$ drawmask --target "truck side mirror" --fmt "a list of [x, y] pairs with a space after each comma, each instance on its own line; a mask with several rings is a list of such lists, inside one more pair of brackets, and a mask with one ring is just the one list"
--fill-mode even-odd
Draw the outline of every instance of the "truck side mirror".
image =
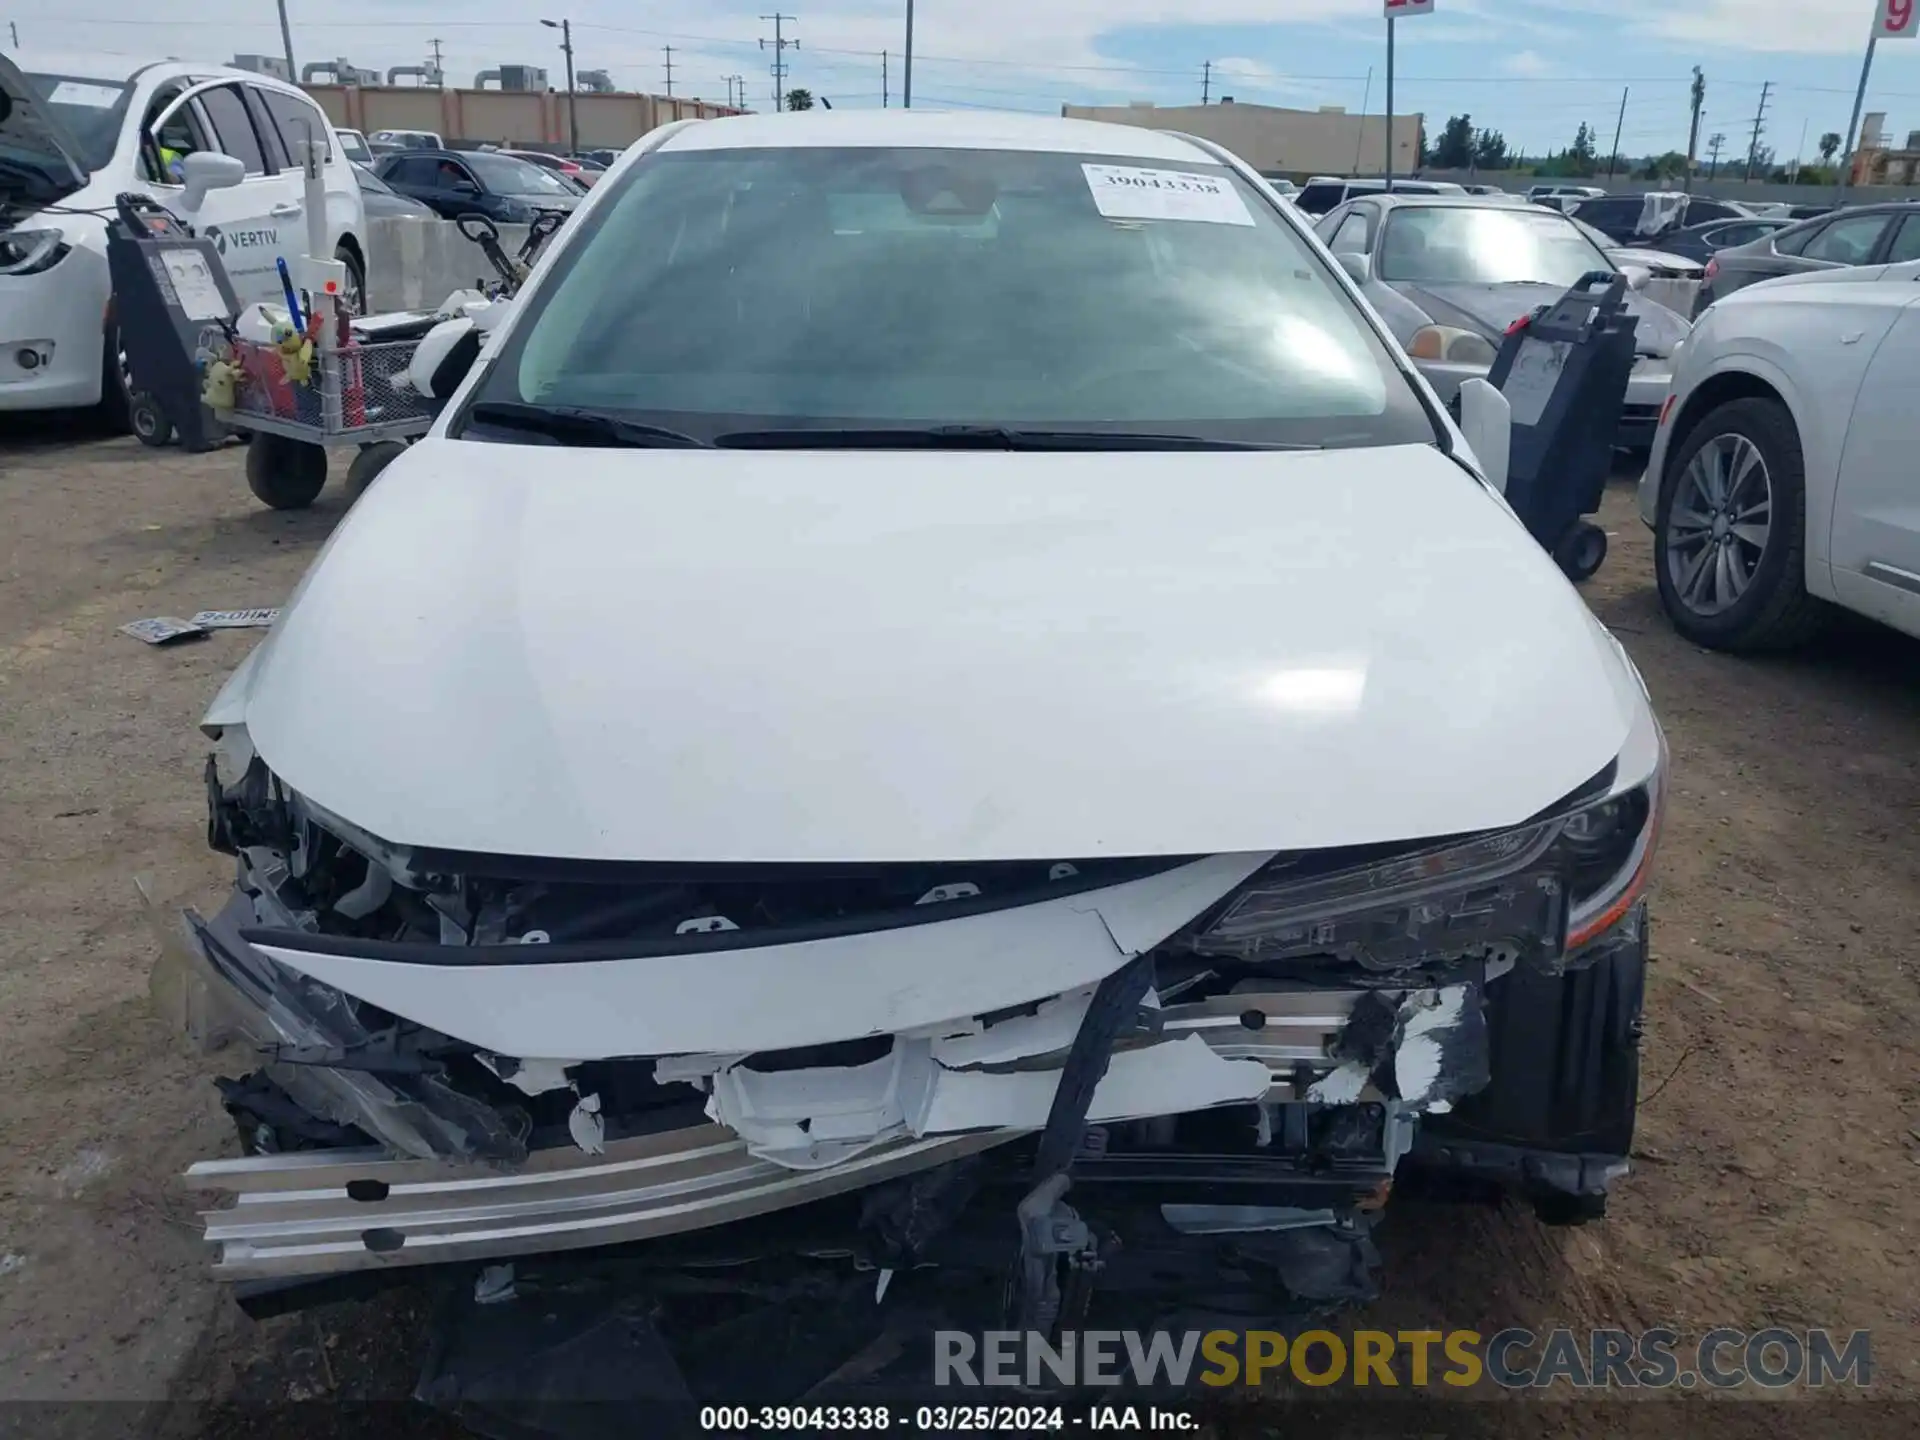
[[240, 159], [219, 152], [197, 151], [183, 157], [180, 163], [183, 191], [180, 204], [188, 211], [197, 210], [210, 190], [238, 186], [245, 178], [245, 165]]
[[1486, 379], [1472, 378], [1462, 382], [1459, 393], [1460, 409], [1460, 429], [1490, 485], [1504, 495], [1510, 462], [1512, 407], [1503, 393]]

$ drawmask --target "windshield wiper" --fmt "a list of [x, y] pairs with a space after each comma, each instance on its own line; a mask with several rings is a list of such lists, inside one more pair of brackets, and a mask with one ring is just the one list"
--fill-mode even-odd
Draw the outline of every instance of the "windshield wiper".
[[715, 437], [714, 445], [721, 448], [760, 449], [892, 449], [1062, 451], [1318, 450], [1321, 446], [1302, 443], [1246, 442], [1189, 435], [1019, 428], [989, 425], [950, 424], [926, 427], [828, 428], [803, 427], [726, 432]]
[[707, 448], [707, 443], [691, 435], [672, 429], [627, 421], [611, 415], [583, 408], [502, 401], [481, 401], [469, 408], [462, 426], [463, 433], [468, 422], [548, 436], [565, 445], [643, 448]]

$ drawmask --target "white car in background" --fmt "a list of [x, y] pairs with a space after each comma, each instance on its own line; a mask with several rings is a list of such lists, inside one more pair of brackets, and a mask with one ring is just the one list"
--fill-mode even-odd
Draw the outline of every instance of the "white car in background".
[[1780, 277], [1734, 292], [1706, 310], [1682, 349], [1639, 495], [1640, 515], [1655, 533], [1655, 562], [1661, 602], [1678, 630], [1696, 643], [1737, 652], [1785, 648], [1811, 637], [1830, 602], [1920, 637], [1920, 489], [1913, 456], [1920, 445], [1920, 410], [1914, 403], [1913, 377], [1920, 361], [1920, 262]]
[[297, 260], [306, 251], [305, 189], [294, 148], [310, 131], [328, 138], [326, 247], [347, 266], [349, 301], [359, 307], [365, 286], [365, 222], [359, 187], [326, 117], [300, 89], [272, 78], [219, 66], [96, 53], [64, 56], [16, 54], [0, 61], [0, 412], [90, 407], [125, 415], [128, 383], [111, 312], [105, 237], [117, 194], [144, 194], [215, 240], [241, 303], [279, 296], [278, 259]]

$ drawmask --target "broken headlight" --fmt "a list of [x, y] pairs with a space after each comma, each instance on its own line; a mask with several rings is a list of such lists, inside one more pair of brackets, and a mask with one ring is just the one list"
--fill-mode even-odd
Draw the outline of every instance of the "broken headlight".
[[1265, 961], [1327, 956], [1384, 971], [1510, 950], [1515, 959], [1552, 964], [1597, 940], [1630, 913], [1645, 891], [1661, 816], [1666, 764], [1665, 740], [1648, 712], [1614, 769], [1615, 779], [1604, 796], [1525, 826], [1316, 873], [1314, 855], [1282, 857], [1254, 876], [1190, 942], [1196, 952]]
[[1317, 875], [1305, 872], [1313, 856], [1280, 860], [1259, 873], [1192, 943], [1197, 952], [1268, 961], [1325, 956], [1383, 970], [1396, 970], [1507, 944], [1523, 952], [1557, 944], [1567, 907], [1565, 883], [1551, 856], [1562, 822], [1551, 820]]

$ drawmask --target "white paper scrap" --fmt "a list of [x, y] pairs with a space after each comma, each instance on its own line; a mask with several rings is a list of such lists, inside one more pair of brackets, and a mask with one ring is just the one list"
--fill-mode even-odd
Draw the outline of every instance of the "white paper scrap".
[[193, 616], [190, 623], [205, 629], [250, 628], [267, 628], [274, 623], [279, 613], [278, 607], [234, 610], [207, 610], [199, 612]]
[[55, 83], [49, 95], [51, 103], [94, 109], [110, 109], [118, 102], [124, 92], [123, 87], [70, 80]]
[[1181, 171], [1085, 163], [1082, 167], [1099, 214], [1114, 219], [1177, 220], [1252, 226], [1255, 222], [1239, 193], [1225, 177]]

